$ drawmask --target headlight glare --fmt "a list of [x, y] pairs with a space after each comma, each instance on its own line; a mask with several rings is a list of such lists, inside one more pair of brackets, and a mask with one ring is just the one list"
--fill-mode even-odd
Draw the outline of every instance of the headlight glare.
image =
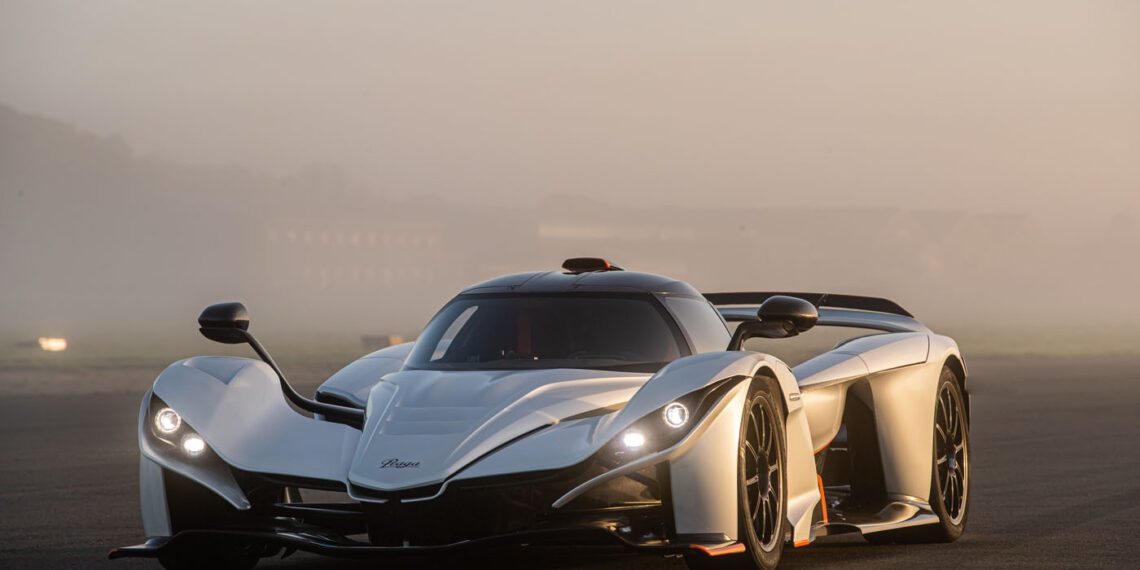
[[159, 410], [154, 416], [154, 424], [155, 428], [160, 434], [169, 435], [177, 431], [181, 426], [182, 420], [179, 414], [169, 407], [166, 407]]
[[676, 429], [683, 427], [688, 423], [689, 417], [689, 410], [685, 405], [679, 402], [672, 402], [665, 407], [663, 411], [662, 416], [664, 423], [671, 428]]
[[637, 450], [643, 448], [646, 443], [646, 438], [644, 434], [636, 430], [631, 430], [622, 435], [622, 441], [623, 444], [627, 450]]
[[206, 449], [206, 443], [200, 436], [194, 433], [188, 433], [182, 438], [180, 446], [184, 454], [190, 457], [196, 457], [202, 454]]

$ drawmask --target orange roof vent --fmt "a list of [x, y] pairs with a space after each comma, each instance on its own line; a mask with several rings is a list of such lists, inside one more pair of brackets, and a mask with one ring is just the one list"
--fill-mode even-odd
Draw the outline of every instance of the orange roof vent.
[[574, 274], [605, 271], [623, 271], [620, 267], [603, 258], [584, 257], [566, 259], [562, 265], [562, 269], [569, 273]]

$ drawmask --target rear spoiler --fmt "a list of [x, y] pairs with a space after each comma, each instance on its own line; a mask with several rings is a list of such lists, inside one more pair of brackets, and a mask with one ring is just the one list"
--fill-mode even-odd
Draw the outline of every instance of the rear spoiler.
[[882, 298], [848, 295], [820, 293], [772, 292], [723, 292], [703, 294], [705, 298], [715, 306], [740, 305], [757, 305], [761, 304], [770, 297], [780, 295], [800, 298], [812, 303], [818, 308], [823, 307], [860, 310], [891, 314], [914, 318], [912, 314], [893, 301]]

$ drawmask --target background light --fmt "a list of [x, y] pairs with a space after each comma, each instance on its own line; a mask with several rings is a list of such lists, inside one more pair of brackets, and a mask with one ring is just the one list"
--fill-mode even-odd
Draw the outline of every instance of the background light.
[[664, 423], [673, 428], [679, 428], [685, 425], [689, 418], [689, 411], [682, 403], [674, 402], [665, 407], [663, 414]]
[[181, 425], [182, 421], [180, 415], [170, 408], [164, 408], [155, 413], [154, 422], [156, 428], [160, 433], [168, 435], [174, 433]]
[[624, 446], [629, 449], [637, 449], [643, 447], [646, 442], [646, 438], [641, 432], [635, 431], [631, 431], [623, 434], [622, 441]]
[[181, 448], [186, 455], [193, 457], [200, 455], [206, 450], [206, 443], [199, 435], [191, 433], [183, 437], [181, 443]]
[[58, 352], [66, 350], [68, 346], [67, 340], [65, 338], [57, 337], [38, 337], [38, 343], [41, 349], [42, 350], [48, 352]]

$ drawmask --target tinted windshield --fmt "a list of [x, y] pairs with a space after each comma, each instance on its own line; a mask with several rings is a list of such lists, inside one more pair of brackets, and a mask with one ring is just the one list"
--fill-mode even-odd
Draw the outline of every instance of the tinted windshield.
[[418, 340], [407, 362], [407, 368], [445, 370], [581, 368], [652, 372], [688, 352], [671, 319], [650, 295], [617, 296], [594, 294], [555, 296], [462, 296], [450, 303], [431, 321]]

